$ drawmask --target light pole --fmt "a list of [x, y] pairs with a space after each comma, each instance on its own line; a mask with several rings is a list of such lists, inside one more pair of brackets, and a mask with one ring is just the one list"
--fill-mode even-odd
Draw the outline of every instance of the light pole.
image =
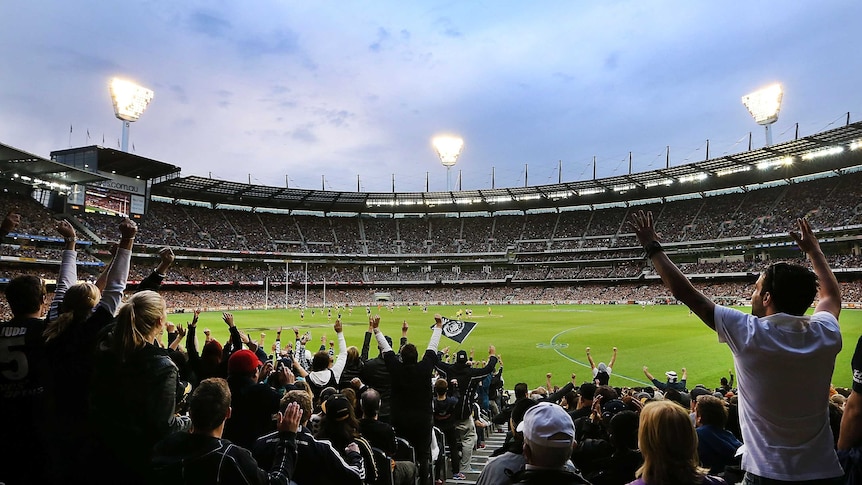
[[463, 139], [457, 136], [445, 135], [437, 136], [432, 139], [432, 144], [440, 159], [442, 164], [447, 170], [447, 191], [451, 191], [451, 168], [455, 165], [464, 145]]
[[742, 97], [742, 102], [748, 110], [755, 122], [765, 127], [766, 142], [766, 146], [772, 146], [772, 133], [769, 126], [777, 121], [783, 96], [783, 91], [782, 86], [778, 83], [771, 85], [746, 95]]
[[128, 153], [129, 130], [131, 122], [137, 121], [154, 97], [153, 91], [130, 81], [118, 78], [113, 78], [110, 83], [110, 92], [116, 117], [123, 122], [122, 137], [121, 150]]

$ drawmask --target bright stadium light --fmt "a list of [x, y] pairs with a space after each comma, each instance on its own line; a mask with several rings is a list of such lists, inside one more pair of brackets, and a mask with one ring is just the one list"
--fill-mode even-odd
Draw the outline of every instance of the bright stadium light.
[[783, 96], [783, 90], [780, 84], [776, 83], [746, 95], [742, 97], [742, 102], [756, 122], [765, 127], [766, 141], [766, 146], [772, 146], [772, 136], [770, 125], [777, 121]]
[[154, 92], [133, 82], [119, 78], [113, 78], [110, 83], [110, 92], [116, 117], [123, 122], [122, 139], [122, 143], [121, 147], [122, 151], [128, 152], [128, 144], [130, 123], [138, 120], [154, 97]]
[[464, 145], [463, 139], [456, 136], [443, 135], [432, 138], [432, 144], [440, 159], [441, 163], [447, 170], [447, 191], [451, 191], [451, 169], [457, 162], [457, 160], [461, 153]]

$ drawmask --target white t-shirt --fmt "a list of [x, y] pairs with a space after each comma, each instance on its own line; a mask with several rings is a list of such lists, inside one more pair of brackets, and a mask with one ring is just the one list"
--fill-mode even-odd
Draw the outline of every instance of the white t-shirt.
[[787, 481], [796, 481], [832, 478], [843, 475], [835, 450], [828, 414], [828, 395], [836, 357], [841, 349], [842, 342], [838, 321], [830, 312], [818, 312], [808, 318], [781, 313], [760, 318], [726, 307], [715, 305], [715, 326], [720, 341], [728, 344], [735, 358], [739, 392], [739, 416], [744, 445], [742, 468], [761, 477]]

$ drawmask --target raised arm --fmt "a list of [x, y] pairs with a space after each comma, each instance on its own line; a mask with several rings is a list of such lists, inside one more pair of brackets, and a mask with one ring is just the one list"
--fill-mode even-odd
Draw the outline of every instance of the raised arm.
[[[432, 331], [432, 335], [429, 341], [427, 349], [432, 351], [436, 354], [437, 349], [439, 345], [440, 338], [442, 334], [442, 316], [439, 314], [435, 314], [434, 318], [435, 320], [435, 325]], [[404, 330], [407, 324], [405, 320], [402, 329]]]
[[160, 250], [158, 254], [160, 259], [160, 262], [157, 268], [140, 283], [136, 291], [151, 290], [158, 291], [170, 267], [175, 259], [175, 255], [170, 247], [165, 247]]
[[617, 347], [613, 347], [613, 354], [611, 359], [608, 365], [611, 368], [613, 368], [615, 364], [616, 358], [617, 360], [617, 355], [618, 351]]
[[346, 365], [347, 357], [347, 348], [343, 330], [342, 322], [337, 318], [333, 327], [333, 328], [336, 333], [338, 344], [338, 352], [336, 360], [333, 365], [332, 370], [336, 380], [340, 382], [341, 376]]
[[593, 359], [591, 355], [591, 349], [590, 347], [586, 347], [586, 354], [588, 361], [590, 364], [591, 369], [595, 369], [597, 367], [596, 366]]
[[714, 315], [715, 303], [698, 291], [664, 252], [655, 230], [652, 212], [640, 210], [632, 214], [629, 223], [634, 230], [638, 240], [643, 246], [649, 259], [665, 285], [670, 290], [674, 297], [681, 301], [687, 306], [706, 324], [714, 330], [715, 326]]
[[110, 265], [101, 299], [97, 307], [102, 307], [112, 315], [116, 312], [126, 286], [130, 266], [131, 252], [137, 230], [137, 226], [135, 222], [129, 219], [124, 219], [119, 226], [121, 238], [114, 257]]
[[75, 250], [76, 238], [76, 233], [71, 224], [67, 220], [59, 221], [56, 227], [58, 232], [64, 239], [65, 244], [62, 256], [61, 266], [53, 299], [49, 308], [48, 317], [48, 321], [56, 319], [59, 315], [59, 308], [67, 289], [77, 282], [77, 263], [76, 265], [77, 254]]
[[807, 256], [820, 283], [819, 299], [815, 312], [825, 311], [831, 313], [837, 320], [841, 309], [841, 298], [840, 287], [835, 276], [829, 266], [809, 223], [806, 219], [797, 219], [799, 232], [793, 231], [789, 233], [798, 246]]
[[648, 371], [648, 367], [647, 366], [643, 366], [643, 372], [646, 377], [651, 381], [655, 380], [654, 376]]

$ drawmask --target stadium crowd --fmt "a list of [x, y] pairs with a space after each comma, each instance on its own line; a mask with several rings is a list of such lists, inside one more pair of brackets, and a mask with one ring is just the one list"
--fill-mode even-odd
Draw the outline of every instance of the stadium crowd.
[[[361, 345], [347, 345], [339, 319], [334, 320], [335, 343], [317, 345], [297, 328], [280, 330], [268, 349], [238, 329], [232, 312], [223, 312], [230, 339], [221, 343], [196, 327], [200, 308], [231, 307], [230, 301], [255, 306], [262, 296], [259, 289], [166, 290], [168, 273], [191, 281], [246, 277], [236, 269], [182, 271], [171, 248], [158, 250], [155, 268], [132, 270], [132, 251], [144, 231], [127, 218], [113, 228], [118, 244], [94, 281], [79, 283], [79, 246], [76, 228], [65, 219], [40, 234], [62, 240], [54, 293], [49, 295], [41, 276], [18, 274], [4, 289], [12, 318], [0, 325], [0, 481], [7, 483], [286, 483], [427, 484], [476, 476], [476, 483], [696, 484], [804, 482], [838, 484], [862, 466], [862, 380], [846, 391], [831, 389], [829, 383], [841, 340], [837, 322], [843, 296], [859, 289], [838, 284], [808, 222], [800, 219], [793, 239], [813, 269], [786, 262], [771, 263], [754, 282], [712, 281], [694, 286], [658, 243], [652, 212], [618, 210], [667, 288], [641, 282], [604, 285], [496, 288], [390, 289], [399, 302], [561, 301], [679, 301], [688, 306], [733, 351], [737, 370], [713, 388], [687, 385], [687, 374], [667, 371], [662, 381], [643, 369], [653, 386], [627, 388], [614, 381], [615, 347], [610, 361], [596, 363], [589, 347], [585, 350], [593, 375], [579, 382], [574, 374], [558, 387], [549, 373], [539, 387], [516, 382], [511, 395], [505, 389], [502, 360], [493, 345], [479, 355], [441, 348], [441, 337], [457, 338], [460, 330], [436, 314], [429, 342], [412, 342], [407, 323], [393, 324], [372, 313]], [[165, 225], [154, 233], [211, 247], [235, 244], [239, 235], [227, 229], [247, 226], [215, 211], [173, 207], [158, 214]], [[483, 447], [488, 433], [506, 432], [506, 441], [481, 472], [473, 469], [472, 453]], [[439, 233], [419, 220], [394, 226], [402, 241], [438, 241]], [[331, 290], [326, 304], [337, 305], [371, 301], [368, 289]], [[10, 212], [0, 226], [0, 237], [17, 231], [39, 217]], [[610, 265], [606, 268], [580, 268], [595, 279], [642, 270], [638, 267]], [[189, 326], [168, 325], [168, 307], [193, 309]], [[746, 298], [752, 303], [752, 316], [720, 305], [721, 297]], [[622, 231], [623, 221], [607, 217], [590, 232], [607, 234]], [[193, 214], [209, 231], [172, 226]], [[392, 230], [391, 221], [374, 220], [358, 233]], [[805, 393], [794, 398], [785, 394], [788, 373]], [[862, 375], [862, 337], [853, 359], [854, 375]], [[530, 236], [558, 225], [531, 221]], [[297, 215], [293, 237], [311, 233]], [[813, 317], [802, 316], [814, 301], [820, 291]], [[705, 270], [724, 271], [737, 266], [717, 264]], [[854, 264], [859, 258], [845, 257], [835, 263]], [[397, 352], [388, 334], [400, 337]]]

